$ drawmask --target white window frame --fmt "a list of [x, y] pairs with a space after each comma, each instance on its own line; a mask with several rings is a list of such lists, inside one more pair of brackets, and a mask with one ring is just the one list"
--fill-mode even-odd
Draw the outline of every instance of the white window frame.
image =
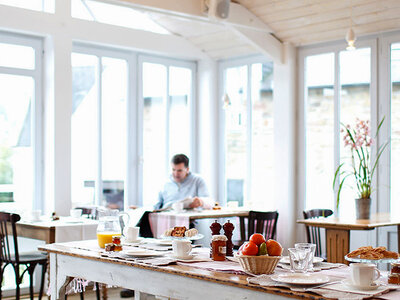
[[[247, 186], [246, 193], [244, 196], [244, 206], [250, 200], [251, 202], [251, 188], [252, 160], [251, 154], [252, 146], [252, 115], [251, 82], [252, 78], [251, 69], [251, 65], [259, 63], [263, 64], [271, 62], [264, 56], [251, 56], [253, 57], [240, 58], [231, 60], [221, 61], [219, 62], [218, 71], [219, 84], [218, 99], [223, 99], [225, 91], [225, 84], [226, 80], [225, 71], [226, 69], [235, 67], [246, 66], [247, 70], [247, 93], [246, 97], [247, 113], [247, 123], [246, 134], [247, 138], [246, 153], [246, 161], [247, 167], [245, 179]], [[226, 151], [225, 134], [225, 113], [222, 100], [218, 104], [218, 115], [220, 127], [219, 128], [219, 139], [220, 143], [219, 148], [219, 160], [218, 197], [222, 205], [226, 205], [227, 189], [226, 183], [225, 162], [226, 164], [225, 155]]]
[[[143, 63], [151, 63], [163, 65], [166, 67], [167, 78], [165, 99], [167, 99], [166, 108], [166, 113], [165, 140], [166, 146], [165, 159], [165, 170], [170, 170], [170, 165], [171, 153], [169, 153], [169, 108], [170, 104], [169, 85], [169, 67], [180, 67], [189, 69], [192, 73], [191, 93], [189, 101], [190, 125], [189, 133], [190, 139], [190, 149], [188, 154], [190, 159], [190, 167], [195, 173], [198, 169], [198, 158], [196, 146], [198, 142], [197, 128], [198, 124], [196, 110], [197, 112], [196, 87], [197, 78], [196, 74], [197, 66], [195, 62], [148, 55], [140, 54], [138, 57], [138, 105], [137, 109], [138, 113], [138, 117], [137, 121], [138, 127], [138, 137], [137, 141], [138, 145], [138, 174], [143, 174], [144, 153], [143, 146], [143, 110], [144, 106], [143, 89]], [[143, 176], [138, 176], [138, 196], [139, 201], [138, 205], [143, 205]], [[169, 172], [167, 171], [166, 178]]]
[[[298, 93], [299, 97], [298, 116], [298, 153], [297, 157], [298, 167], [298, 174], [297, 178], [298, 186], [298, 200], [299, 210], [304, 210], [306, 205], [306, 127], [306, 109], [305, 70], [305, 61], [306, 57], [316, 55], [328, 53], [334, 53], [334, 110], [334, 155], [333, 170], [336, 170], [340, 163], [340, 108], [339, 104], [340, 86], [340, 72], [339, 68], [340, 64], [340, 52], [345, 50], [345, 43], [336, 42], [338, 43], [332, 43], [327, 46], [317, 47], [304, 47], [299, 49], [298, 54]], [[369, 47], [371, 50], [371, 76], [370, 80], [371, 120], [371, 126], [372, 132], [376, 132], [378, 116], [377, 87], [377, 38], [369, 38], [367, 39], [361, 39], [357, 41], [357, 48], [364, 48]], [[376, 186], [379, 177], [375, 175], [373, 184]], [[376, 143], [371, 149], [374, 156], [376, 152]], [[337, 186], [334, 193], [334, 202], [337, 194]], [[371, 207], [372, 212], [376, 212], [376, 206]], [[379, 195], [376, 195], [376, 203], [379, 203]], [[335, 201], [332, 206], [335, 207]], [[379, 174], [379, 168], [377, 174]]]
[[[134, 167], [134, 159], [136, 156], [136, 145], [135, 147], [136, 133], [135, 117], [136, 115], [135, 98], [136, 84], [136, 63], [137, 55], [133, 52], [83, 44], [84, 43], [74, 43], [71, 54], [76, 53], [91, 55], [96, 56], [99, 66], [101, 66], [101, 57], [107, 57], [126, 60], [128, 68], [127, 89], [127, 105], [126, 109], [127, 113], [127, 134], [126, 132], [127, 144], [126, 155], [127, 161], [126, 180], [124, 180], [124, 206], [126, 209], [130, 205], [135, 205], [134, 200], [136, 196], [136, 182], [137, 174]], [[97, 171], [95, 189], [95, 204], [100, 206], [103, 193], [102, 166], [102, 143], [101, 139], [102, 123], [102, 112], [101, 108], [102, 90], [101, 82], [102, 68], [97, 69], [96, 80], [98, 80], [97, 103], [98, 106], [97, 115], [98, 128], [96, 145], [97, 147]]]
[[43, 152], [43, 96], [42, 92], [43, 82], [43, 39], [31, 36], [9, 33], [0, 31], [0, 42], [31, 47], [35, 50], [35, 66], [33, 70], [18, 68], [0, 66], [0, 73], [14, 75], [32, 77], [34, 81], [34, 94], [35, 98], [32, 104], [31, 127], [31, 134], [32, 142], [34, 175], [32, 173], [33, 185], [33, 197], [32, 209], [44, 210], [44, 199], [43, 195], [44, 191], [44, 180], [43, 176], [44, 172], [43, 165], [44, 157]]

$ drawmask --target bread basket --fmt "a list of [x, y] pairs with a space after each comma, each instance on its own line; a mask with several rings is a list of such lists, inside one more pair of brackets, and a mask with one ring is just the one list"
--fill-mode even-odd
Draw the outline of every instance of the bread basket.
[[237, 257], [241, 266], [242, 267], [244, 271], [254, 274], [258, 275], [259, 274], [272, 274], [276, 268], [277, 264], [281, 258], [281, 256], [268, 256], [266, 255], [256, 256], [238, 255]]

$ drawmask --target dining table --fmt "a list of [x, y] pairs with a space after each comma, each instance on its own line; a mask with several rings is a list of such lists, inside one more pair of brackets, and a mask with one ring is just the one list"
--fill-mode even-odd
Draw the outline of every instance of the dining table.
[[[153, 212], [149, 213], [149, 221], [152, 232], [154, 237], [159, 237], [163, 235], [166, 230], [172, 227], [177, 226], [184, 226], [189, 228], [190, 223], [196, 220], [205, 219], [214, 219], [235, 217], [239, 217], [240, 227], [240, 232], [244, 234], [245, 219], [249, 214], [249, 209], [244, 207], [233, 208], [227, 207], [220, 207], [220, 209], [185, 209], [181, 211], [170, 210], [166, 211], [158, 212]], [[241, 239], [244, 240], [244, 237]]]
[[[372, 230], [379, 227], [392, 226], [397, 226], [398, 240], [398, 249], [400, 249], [400, 218], [392, 216], [390, 213], [375, 213], [368, 219], [357, 219], [354, 217], [338, 217], [332, 216], [325, 218], [317, 218], [297, 220], [297, 223], [304, 224], [310, 226], [320, 227], [326, 229], [326, 241], [327, 261], [335, 263], [348, 263], [345, 259], [345, 255], [350, 252], [350, 232], [353, 230]], [[361, 246], [367, 246], [366, 244]]]
[[[273, 274], [256, 275], [245, 272], [234, 257], [222, 262], [216, 262], [209, 259], [209, 248], [199, 248], [197, 253], [202, 259], [192, 261], [173, 259], [167, 251], [158, 253], [155, 258], [145, 257], [132, 258], [128, 254], [127, 247], [139, 247], [143, 245], [143, 241], [138, 245], [124, 245], [124, 252], [107, 252], [99, 248], [96, 240], [75, 242], [58, 243], [40, 246], [39, 250], [48, 252], [50, 257], [50, 293], [51, 299], [59, 299], [64, 297], [66, 284], [73, 278], [79, 278], [119, 287], [135, 290], [135, 299], [142, 299], [143, 293], [175, 299], [271, 299], [275, 300], [290, 299], [311, 299], [315, 300], [342, 299], [366, 299], [372, 296], [376, 299], [394, 300], [400, 297], [399, 286], [387, 286], [387, 277], [382, 277], [382, 283], [376, 291], [359, 291], [343, 286], [342, 282], [350, 272], [349, 267], [342, 264], [332, 264], [324, 263], [329, 267], [311, 273], [315, 279], [329, 277], [325, 284], [310, 286], [299, 286], [293, 281], [294, 285], [276, 282], [274, 276], [292, 273], [284, 268], [276, 268]], [[346, 298], [349, 294], [353, 298]]]

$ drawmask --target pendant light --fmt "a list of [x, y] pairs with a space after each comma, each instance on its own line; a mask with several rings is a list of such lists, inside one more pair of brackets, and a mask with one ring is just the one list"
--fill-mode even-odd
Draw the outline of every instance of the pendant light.
[[347, 32], [345, 37], [347, 42], [347, 45], [346, 50], [354, 50], [356, 49], [355, 45], [356, 37], [354, 32], [352, 28], [352, 17], [353, 9], [351, 4], [350, 22], [350, 27]]

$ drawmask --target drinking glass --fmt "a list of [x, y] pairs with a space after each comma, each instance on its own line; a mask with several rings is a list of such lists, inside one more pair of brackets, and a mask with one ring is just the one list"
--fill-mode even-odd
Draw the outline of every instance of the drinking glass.
[[308, 243], [296, 243], [295, 246], [296, 249], [310, 249], [311, 253], [310, 257], [309, 255], [308, 269], [309, 271], [313, 270], [313, 262], [315, 254], [316, 248], [316, 244]]
[[301, 273], [305, 273], [308, 271], [308, 267], [309, 259], [311, 255], [311, 248], [306, 248], [298, 249], [294, 248], [290, 248], [288, 249], [290, 262], [291, 270], [293, 272]]

